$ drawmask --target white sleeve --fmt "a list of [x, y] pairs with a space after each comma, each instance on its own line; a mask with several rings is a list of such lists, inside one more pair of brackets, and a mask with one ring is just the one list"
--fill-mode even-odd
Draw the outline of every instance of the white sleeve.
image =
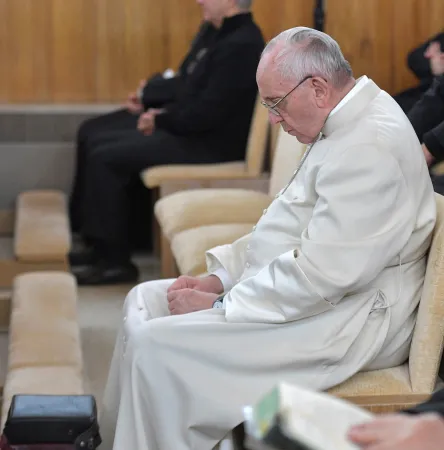
[[233, 281], [231, 278], [230, 274], [222, 267], [221, 267], [217, 269], [210, 275], [213, 275], [219, 278], [223, 286], [224, 292], [228, 292], [233, 286]]
[[301, 247], [287, 252], [276, 258], [254, 276], [238, 283], [225, 297], [226, 316], [228, 322], [242, 322], [280, 323], [298, 320], [323, 313], [333, 308], [347, 294], [363, 287], [373, 280], [401, 251], [406, 244], [414, 228], [416, 216], [408, 194], [406, 183], [397, 161], [384, 151], [372, 146], [361, 146], [357, 148], [346, 149], [340, 157], [323, 165], [317, 175], [315, 187], [318, 197], [311, 220], [301, 236]]
[[246, 248], [250, 239], [251, 233], [230, 244], [216, 247], [206, 252], [207, 272], [213, 274], [217, 270], [221, 268], [225, 269], [232, 282], [233, 285], [238, 282], [241, 277], [244, 270], [246, 257]]

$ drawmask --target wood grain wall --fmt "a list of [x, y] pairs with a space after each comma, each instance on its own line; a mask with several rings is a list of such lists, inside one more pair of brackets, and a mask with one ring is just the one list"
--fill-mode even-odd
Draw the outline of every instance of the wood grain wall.
[[[149, 74], [167, 67], [176, 67], [182, 59], [201, 20], [201, 12], [196, 0], [0, 0], [0, 15], [2, 22], [0, 29], [0, 102], [22, 103], [27, 102], [45, 103], [76, 102], [109, 102], [120, 101]], [[268, 39], [283, 29], [298, 24], [311, 25], [311, 0], [256, 0], [254, 12]]]
[[409, 71], [406, 65], [406, 59], [408, 52], [435, 34], [444, 30], [444, 0], [326, 0], [327, 6], [327, 13], [326, 32], [332, 35], [340, 44], [346, 57], [351, 63], [356, 76], [367, 74], [383, 88], [392, 93], [397, 92], [415, 84], [415, 78]]
[[[200, 22], [200, 9], [193, 0], [0, 0], [0, 15], [2, 22], [0, 29], [0, 102], [20, 103], [111, 102], [121, 101], [131, 89], [135, 88], [139, 81], [151, 73], [169, 67], [177, 67], [187, 48]], [[405, 65], [407, 51], [444, 27], [444, 2], [440, 0], [326, 0], [327, 6], [326, 30], [338, 40], [357, 75], [366, 73], [388, 91], [394, 92], [415, 82]], [[268, 39], [283, 29], [298, 25], [311, 25], [314, 0], [255, 0], [254, 14]]]

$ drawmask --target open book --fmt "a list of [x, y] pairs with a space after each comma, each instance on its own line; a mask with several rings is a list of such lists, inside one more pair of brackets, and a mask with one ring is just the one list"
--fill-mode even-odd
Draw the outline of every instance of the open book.
[[288, 384], [282, 383], [262, 398], [257, 405], [244, 408], [248, 448], [254, 450], [270, 449], [289, 450], [354, 450], [359, 448], [347, 440], [347, 434], [351, 426], [363, 423], [372, 419], [372, 414], [352, 404], [324, 393], [319, 393]]

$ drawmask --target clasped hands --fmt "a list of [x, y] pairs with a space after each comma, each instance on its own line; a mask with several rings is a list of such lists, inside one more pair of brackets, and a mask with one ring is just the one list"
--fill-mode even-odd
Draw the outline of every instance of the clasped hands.
[[145, 135], [147, 136], [152, 135], [155, 129], [155, 117], [160, 114], [161, 114], [166, 110], [162, 109], [155, 109], [153, 108], [140, 115], [138, 122], [137, 129]]
[[223, 286], [219, 278], [213, 275], [200, 278], [196, 277], [184, 276], [179, 277], [169, 288], [167, 292], [168, 305], [171, 315], [180, 315], [212, 308], [214, 302], [223, 291]]
[[[143, 105], [141, 100], [139, 97], [138, 92], [131, 92], [128, 96], [125, 106], [127, 110], [131, 113], [135, 115], [140, 115], [138, 120], [137, 129], [145, 135], [150, 135], [154, 133], [155, 127], [155, 117], [166, 111], [163, 109], [157, 109], [153, 108], [143, 113]], [[139, 92], [143, 90], [147, 82], [146, 80], [141, 80], [138, 87]]]

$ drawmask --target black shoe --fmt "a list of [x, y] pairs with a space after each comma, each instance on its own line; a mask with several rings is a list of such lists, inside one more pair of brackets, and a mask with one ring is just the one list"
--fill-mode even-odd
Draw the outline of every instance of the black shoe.
[[139, 275], [138, 270], [132, 263], [117, 264], [103, 263], [97, 263], [97, 264], [89, 266], [82, 270], [74, 274], [77, 280], [78, 286], [91, 285], [107, 285], [116, 284], [137, 283]]
[[97, 264], [99, 257], [92, 247], [88, 247], [81, 250], [75, 250], [70, 252], [69, 256], [69, 262], [71, 266], [85, 266]]

